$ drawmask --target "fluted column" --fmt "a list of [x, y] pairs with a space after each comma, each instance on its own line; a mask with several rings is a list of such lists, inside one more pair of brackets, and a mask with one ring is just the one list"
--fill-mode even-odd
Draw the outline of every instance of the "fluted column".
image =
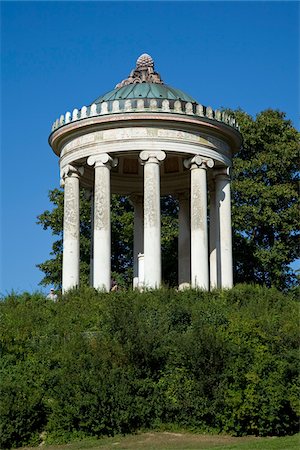
[[109, 291], [111, 287], [111, 231], [110, 208], [110, 169], [117, 164], [117, 159], [113, 159], [106, 153], [93, 155], [88, 158], [87, 163], [91, 166], [95, 166], [94, 197], [94, 221], [93, 240], [94, 250], [93, 254], [94, 258], [93, 265], [93, 286], [100, 290]]
[[80, 258], [79, 251], [80, 247], [79, 242], [79, 229], [80, 225], [79, 216], [79, 178], [83, 173], [83, 168], [78, 168], [71, 165], [67, 165], [61, 169], [61, 185], [64, 186], [64, 208], [63, 231], [63, 253], [62, 276], [62, 291], [65, 292], [79, 285], [79, 274]]
[[217, 263], [218, 265], [218, 260], [217, 256], [219, 252], [219, 227], [218, 210], [216, 202], [215, 182], [216, 181], [212, 180], [209, 186], [210, 207], [209, 228], [209, 243], [210, 265], [210, 288], [214, 289], [218, 287], [218, 270]]
[[146, 288], [159, 288], [161, 284], [161, 227], [160, 204], [160, 163], [165, 159], [166, 155], [164, 151], [155, 151], [151, 152], [143, 151], [140, 154], [141, 161], [144, 166], [144, 283]]
[[130, 201], [134, 208], [134, 231], [133, 254], [133, 288], [137, 288], [139, 284], [138, 255], [143, 254], [144, 236], [143, 213], [143, 197], [140, 195], [130, 195]]
[[216, 198], [216, 202], [218, 206], [218, 214], [219, 218], [218, 222], [220, 239], [219, 240], [219, 254], [220, 288], [231, 288], [233, 285], [233, 269], [232, 246], [232, 235], [231, 212], [231, 197], [229, 168], [228, 168], [221, 171], [216, 172], [215, 176]]
[[207, 217], [207, 179], [206, 172], [207, 168], [213, 167], [214, 163], [211, 159], [205, 160], [198, 155], [185, 161], [185, 166], [190, 168], [191, 172], [191, 279], [192, 287], [209, 290], [209, 276], [208, 253], [208, 240]]
[[190, 203], [189, 194], [186, 192], [178, 195], [179, 204], [178, 219], [179, 224], [178, 245], [178, 283], [179, 289], [183, 289], [189, 286], [191, 281], [190, 260]]

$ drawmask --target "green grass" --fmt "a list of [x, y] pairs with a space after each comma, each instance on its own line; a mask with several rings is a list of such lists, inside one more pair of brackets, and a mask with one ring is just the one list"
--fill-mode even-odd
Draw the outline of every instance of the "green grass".
[[238, 438], [222, 435], [197, 434], [184, 432], [179, 433], [167, 432], [148, 432], [134, 435], [122, 436], [116, 436], [111, 438], [95, 439], [89, 439], [62, 445], [47, 445], [43, 446], [44, 450], [84, 450], [88, 449], [97, 450], [108, 450], [112, 449], [125, 450], [139, 449], [152, 450], [168, 450], [172, 449], [181, 450], [203, 450], [207, 449], [230, 450], [298, 450], [300, 447], [300, 434], [284, 437], [269, 437], [265, 438], [247, 437]]

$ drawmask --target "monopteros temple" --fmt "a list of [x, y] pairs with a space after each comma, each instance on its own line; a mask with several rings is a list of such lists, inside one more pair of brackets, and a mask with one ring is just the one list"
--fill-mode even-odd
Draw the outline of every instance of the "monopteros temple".
[[118, 84], [116, 88], [98, 98], [91, 104], [60, 116], [53, 125], [49, 140], [50, 145], [60, 159], [61, 184], [64, 188], [63, 263], [62, 287], [64, 291], [79, 285], [79, 264], [80, 260], [79, 239], [79, 186], [91, 191], [92, 217], [91, 283], [97, 289], [109, 291], [111, 283], [111, 215], [110, 206], [112, 193], [129, 196], [134, 208], [134, 273], [133, 286], [139, 288], [158, 288], [161, 284], [161, 227], [160, 196], [171, 195], [177, 198], [179, 204], [178, 219], [179, 223], [178, 246], [178, 288], [189, 286], [206, 290], [216, 287], [229, 288], [233, 285], [232, 262], [232, 245], [230, 171], [232, 156], [241, 147], [241, 138], [236, 121], [223, 112], [201, 105], [192, 96], [165, 84], [154, 68], [153, 58], [144, 53], [138, 59], [129, 77]]

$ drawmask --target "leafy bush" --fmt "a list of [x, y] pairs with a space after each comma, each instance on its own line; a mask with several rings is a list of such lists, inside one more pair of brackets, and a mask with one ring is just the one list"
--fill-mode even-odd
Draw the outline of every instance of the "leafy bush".
[[9, 448], [31, 443], [38, 444], [40, 434], [45, 431], [47, 442], [65, 442], [72, 437], [113, 435], [117, 433], [129, 433], [141, 428], [152, 428], [165, 424], [229, 432], [233, 434], [280, 435], [296, 432], [299, 412], [298, 391], [298, 304], [294, 294], [284, 294], [272, 289], [240, 284], [232, 290], [205, 292], [191, 290], [180, 292], [165, 289], [140, 293], [133, 291], [123, 291], [107, 294], [84, 288], [67, 293], [56, 303], [47, 300], [40, 294], [9, 295], [0, 304], [1, 367], [0, 372], [1, 404], [0, 416], [1, 448]]

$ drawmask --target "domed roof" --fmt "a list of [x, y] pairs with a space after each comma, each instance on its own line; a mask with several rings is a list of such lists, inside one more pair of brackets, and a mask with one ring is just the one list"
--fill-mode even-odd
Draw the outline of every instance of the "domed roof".
[[141, 113], [149, 115], [154, 119], [160, 119], [157, 114], [162, 114], [165, 118], [169, 114], [175, 114], [179, 121], [179, 116], [183, 115], [196, 118], [202, 121], [207, 121], [222, 122], [227, 125], [239, 130], [237, 122], [224, 111], [214, 110], [209, 106], [207, 107], [198, 103], [193, 97], [180, 90], [164, 84], [159, 73], [154, 70], [154, 62], [151, 56], [147, 54], [143, 54], [136, 60], [136, 66], [130, 73], [128, 77], [116, 85], [114, 89], [99, 97], [88, 106], [84, 106], [80, 109], [75, 108], [72, 113], [68, 111], [60, 116], [52, 125], [52, 132], [72, 122], [82, 121], [99, 116], [121, 115], [123, 120], [127, 120], [122, 116], [129, 114], [129, 118], [133, 114], [137, 117]]
[[187, 94], [180, 90], [163, 84], [150, 83], [142, 82], [143, 83], [129, 84], [113, 90], [103, 95], [96, 99], [93, 103], [99, 104], [104, 101], [122, 100], [131, 99], [147, 98], [148, 99], [159, 99], [180, 100], [188, 102], [196, 103], [196, 100]]
[[105, 101], [107, 101], [146, 98], [147, 99], [156, 99], [181, 100], [187, 102], [197, 103], [196, 100], [187, 94], [180, 90], [164, 84], [159, 74], [154, 69], [154, 62], [151, 56], [145, 53], [137, 59], [135, 69], [133, 69], [127, 79], [124, 80], [115, 87], [115, 89], [97, 98], [93, 103], [98, 104]]

